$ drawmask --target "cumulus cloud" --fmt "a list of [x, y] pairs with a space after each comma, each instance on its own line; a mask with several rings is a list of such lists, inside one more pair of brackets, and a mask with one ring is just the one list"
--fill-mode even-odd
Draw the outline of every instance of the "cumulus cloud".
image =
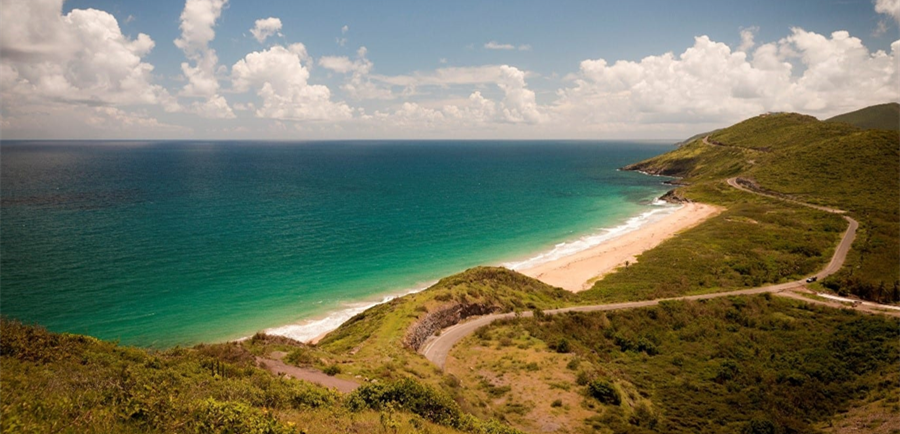
[[[223, 118], [230, 118], [234, 117], [224, 98], [218, 95], [219, 83], [216, 74], [218, 63], [218, 58], [215, 50], [209, 47], [209, 43], [216, 37], [214, 27], [224, 8], [227, 4], [227, 0], [187, 0], [180, 16], [180, 23], [181, 35], [174, 42], [176, 46], [182, 50], [187, 58], [194, 63], [182, 62], [181, 69], [188, 82], [181, 91], [182, 96], [206, 98], [207, 102], [191, 104], [194, 111], [203, 116], [219, 113]], [[221, 110], [206, 110], [216, 106]]]
[[[672, 53], [647, 57], [637, 62], [621, 61], [610, 64], [604, 59], [584, 60], [572, 86], [560, 90], [553, 111], [557, 119], [578, 124], [613, 127], [625, 124], [728, 123], [766, 111], [797, 111], [818, 115], [831, 115], [872, 104], [898, 99], [897, 53], [900, 41], [894, 43], [890, 54], [880, 51], [872, 53], [846, 32], [835, 32], [829, 37], [795, 28], [791, 35], [775, 43], [764, 44], [756, 48], [752, 56], [702, 36], [696, 38], [694, 45], [677, 56]], [[792, 60], [804, 65], [801, 73], [795, 73]]]
[[122, 34], [115, 17], [105, 11], [75, 9], [62, 16], [62, 0], [7, 1], [0, 10], [0, 60], [0, 94], [6, 109], [15, 110], [30, 104], [53, 104], [101, 106], [146, 104], [159, 105], [171, 111], [179, 110], [177, 103], [164, 88], [153, 83], [152, 73], [154, 66], [141, 60], [155, 47], [155, 42], [143, 32], [133, 39]]
[[269, 17], [270, 18], [255, 20], [254, 28], [249, 31], [259, 43], [263, 43], [267, 38], [273, 35], [277, 35], [281, 36], [280, 30], [282, 29], [282, 23], [279, 18]]
[[900, 25], [900, 0], [875, 0], [875, 10], [876, 12], [890, 16]]
[[277, 45], [263, 51], [251, 52], [232, 66], [232, 85], [237, 92], [245, 92], [255, 88], [257, 94], [262, 100], [262, 104], [257, 107], [255, 113], [257, 117], [285, 120], [343, 120], [352, 117], [352, 109], [342, 102], [332, 102], [329, 88], [322, 85], [312, 85], [308, 83], [309, 71], [301, 62], [307, 51], [302, 44], [294, 44], [288, 47]]

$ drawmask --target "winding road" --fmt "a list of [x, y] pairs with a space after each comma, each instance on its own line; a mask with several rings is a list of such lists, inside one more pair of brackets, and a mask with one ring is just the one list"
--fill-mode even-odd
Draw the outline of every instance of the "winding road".
[[[841, 306], [837, 303], [811, 299], [788, 291], [804, 288], [805, 280], [734, 291], [631, 302], [599, 305], [577, 306], [543, 311], [547, 314], [553, 314], [567, 312], [581, 312], [606, 311], [637, 308], [657, 305], [664, 301], [709, 299], [728, 296], [767, 293], [772, 293], [802, 300], [807, 302], [835, 306]], [[442, 330], [439, 336], [432, 336], [418, 351], [428, 359], [443, 369], [450, 351], [456, 343], [479, 328], [500, 319], [514, 317], [515, 313], [506, 313], [481, 316], [462, 322]], [[849, 224], [828, 265], [815, 275], [819, 279], [829, 276], [840, 269], [855, 238], [858, 222], [848, 216], [844, 215]], [[801, 202], [751, 190], [740, 185], [735, 177], [727, 180], [728, 184], [739, 190], [833, 213], [844, 214], [844, 211]], [[532, 311], [519, 314], [524, 317], [532, 317]], [[703, 141], [708, 144], [707, 137]]]

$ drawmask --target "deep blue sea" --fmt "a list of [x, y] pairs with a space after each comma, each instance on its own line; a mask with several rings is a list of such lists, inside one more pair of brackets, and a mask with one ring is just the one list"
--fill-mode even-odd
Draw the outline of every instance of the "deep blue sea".
[[513, 263], [621, 225], [653, 208], [652, 201], [667, 190], [661, 179], [615, 169], [667, 151], [672, 145], [637, 142], [478, 141], [246, 142], [2, 142], [0, 152], [0, 314], [55, 331], [87, 334], [128, 344], [159, 348], [239, 338], [263, 329], [299, 323], [301, 332], [317, 334], [383, 297], [415, 289], [472, 266]]

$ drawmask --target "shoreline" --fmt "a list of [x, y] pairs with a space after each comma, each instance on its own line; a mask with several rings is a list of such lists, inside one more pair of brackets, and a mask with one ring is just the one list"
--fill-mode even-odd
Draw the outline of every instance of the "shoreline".
[[516, 270], [523, 274], [549, 284], [574, 292], [579, 292], [590, 288], [595, 281], [623, 266], [637, 262], [636, 256], [655, 247], [678, 233], [698, 225], [721, 212], [722, 208], [706, 204], [692, 202], [684, 204], [673, 212], [632, 230], [619, 234], [585, 250], [547, 262]]
[[[656, 199], [651, 209], [629, 219], [623, 223], [571, 241], [559, 243], [551, 249], [517, 262], [504, 262], [499, 265], [556, 286], [575, 292], [579, 291], [598, 277], [613, 271], [627, 261], [635, 262], [634, 257], [650, 249], [679, 232], [694, 226], [719, 213], [721, 208], [699, 203], [690, 203], [674, 206]], [[332, 311], [320, 316], [262, 330], [263, 333], [288, 337], [314, 346], [323, 338], [355, 315], [372, 307], [403, 296], [423, 291], [438, 281], [434, 281], [423, 286], [390, 293], [376, 295], [371, 299], [347, 304], [344, 308]]]

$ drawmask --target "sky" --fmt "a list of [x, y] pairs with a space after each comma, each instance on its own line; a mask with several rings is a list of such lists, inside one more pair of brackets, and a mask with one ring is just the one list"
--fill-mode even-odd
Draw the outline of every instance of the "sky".
[[793, 111], [824, 118], [875, 104], [900, 100], [900, 0], [616, 1], [422, 1], [68, 0], [0, 0], [0, 139], [176, 139], [217, 140], [446, 139], [679, 139], [771, 111]]

